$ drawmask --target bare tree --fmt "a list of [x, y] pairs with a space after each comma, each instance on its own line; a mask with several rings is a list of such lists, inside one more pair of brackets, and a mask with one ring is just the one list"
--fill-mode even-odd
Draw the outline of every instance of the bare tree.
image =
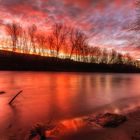
[[52, 35], [49, 35], [47, 38], [47, 43], [49, 47], [50, 55], [53, 56], [54, 56], [55, 50], [54, 39]]
[[87, 44], [88, 45], [84, 45], [83, 48], [83, 55], [82, 60], [85, 62], [91, 62], [91, 57], [90, 59], [91, 55], [90, 57], [90, 51], [91, 47]]
[[111, 63], [112, 64], [117, 62], [118, 53], [113, 49], [112, 49], [109, 55], [109, 63]]
[[20, 26], [20, 31], [18, 36], [17, 49], [18, 47], [19, 51], [23, 51], [25, 46], [24, 47], [23, 41], [24, 31], [22, 26]]
[[107, 64], [108, 62], [108, 51], [104, 48], [102, 51], [100, 58], [101, 56], [101, 61], [100, 59], [101, 63], [103, 63]]
[[30, 49], [31, 49], [29, 45], [28, 44], [29, 41], [28, 34], [25, 29], [24, 31], [23, 29], [22, 38], [22, 45], [23, 47], [22, 48], [24, 53], [30, 53]]
[[101, 49], [98, 47], [93, 47], [91, 48], [90, 49], [90, 55], [91, 59], [90, 57], [91, 61], [91, 62], [95, 63], [99, 63], [100, 61], [101, 53]]
[[62, 24], [60, 24], [56, 23], [53, 27], [53, 31], [52, 35], [53, 35], [54, 44], [56, 51], [56, 55], [58, 58], [60, 50], [61, 49], [64, 44], [65, 46], [66, 40], [68, 33], [67, 27]]
[[11, 36], [12, 43], [13, 49], [13, 51], [16, 51], [16, 46], [18, 41], [18, 37], [20, 34], [21, 30], [21, 26], [17, 23], [12, 23], [10, 24], [6, 24], [5, 27], [6, 33], [10, 36]]
[[88, 37], [83, 33], [79, 30], [73, 29], [72, 29], [70, 33], [70, 45], [71, 43], [70, 48], [71, 48], [70, 51], [70, 60], [74, 52], [76, 56], [76, 60], [78, 57], [78, 56], [83, 55], [83, 57], [87, 46], [87, 41]]
[[71, 43], [70, 48], [70, 60], [72, 56], [75, 49], [76, 49], [77, 44], [78, 40], [77, 42], [78, 38], [77, 40], [79, 32], [74, 29], [71, 29], [70, 36], [70, 45]]
[[36, 49], [35, 42], [36, 36], [37, 26], [34, 24], [28, 28], [28, 32], [30, 39], [30, 41], [31, 45], [30, 43], [31, 47], [33, 47], [33, 52], [36, 53]]
[[38, 49], [39, 47], [39, 54], [40, 54], [43, 55], [41, 54], [45, 55], [46, 43], [47, 40], [45, 36], [42, 35], [44, 34], [39, 34], [35, 37], [37, 38], [37, 42], [39, 46]]
[[128, 53], [124, 55], [124, 60], [125, 64], [131, 65], [133, 62], [133, 60], [129, 53]]
[[123, 64], [123, 56], [120, 52], [119, 54], [118, 52], [117, 59], [116, 63], [119, 64]]
[[77, 50], [77, 55], [81, 54], [80, 55], [83, 61], [87, 61], [84, 59], [86, 59], [86, 55], [88, 52], [87, 53], [88, 50], [87, 37], [84, 33], [81, 32], [79, 35], [78, 43]]

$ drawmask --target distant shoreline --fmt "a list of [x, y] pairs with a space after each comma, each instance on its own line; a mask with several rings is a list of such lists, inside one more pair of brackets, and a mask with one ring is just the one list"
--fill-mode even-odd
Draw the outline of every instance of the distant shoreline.
[[21, 71], [44, 71], [63, 72], [90, 72], [117, 73], [138, 73], [140, 72], [140, 68], [135, 67], [135, 66], [123, 64], [107, 64], [101, 63], [99, 64], [95, 63], [91, 63], [79, 62], [68, 59], [62, 59], [54, 57], [47, 57], [36, 55], [25, 54], [8, 51], [6, 51], [0, 50], [0, 70]]

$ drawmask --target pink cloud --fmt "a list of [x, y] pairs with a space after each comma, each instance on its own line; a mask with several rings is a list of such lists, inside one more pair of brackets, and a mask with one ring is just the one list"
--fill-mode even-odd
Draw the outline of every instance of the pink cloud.
[[5, 0], [0, 2], [0, 23], [11, 22], [16, 20], [20, 22], [24, 25], [37, 24], [39, 27], [48, 29], [47, 27], [52, 25], [55, 22], [62, 22], [67, 25], [74, 26], [84, 31], [91, 36], [96, 32], [99, 34], [95, 38], [91, 38], [90, 43], [96, 46], [101, 46], [116, 47], [114, 48], [128, 46], [128, 41], [133, 35], [128, 33], [127, 34], [126, 29], [131, 22], [135, 19], [134, 10], [134, 5], [133, 0], [35, 0]]

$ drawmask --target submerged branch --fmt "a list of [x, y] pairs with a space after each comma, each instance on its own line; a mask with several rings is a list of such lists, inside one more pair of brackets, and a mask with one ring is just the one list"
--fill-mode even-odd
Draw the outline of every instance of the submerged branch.
[[15, 100], [17, 96], [23, 92], [23, 90], [20, 91], [10, 100], [9, 105], [11, 105], [14, 100]]

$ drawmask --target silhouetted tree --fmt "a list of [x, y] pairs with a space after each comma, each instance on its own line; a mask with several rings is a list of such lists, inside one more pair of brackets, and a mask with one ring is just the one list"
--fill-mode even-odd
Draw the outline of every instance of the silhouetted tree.
[[30, 53], [31, 45], [30, 47], [28, 42], [29, 42], [28, 34], [25, 29], [24, 31], [23, 29], [22, 36], [22, 47], [23, 45], [22, 49], [23, 47], [23, 52], [26, 53]]
[[65, 26], [62, 24], [56, 23], [53, 27], [53, 33], [52, 31], [53, 39], [54, 41], [53, 42], [55, 47], [56, 53], [57, 58], [59, 55], [60, 49], [61, 49], [64, 44], [65, 46], [67, 36], [69, 31], [66, 26]]
[[47, 43], [49, 47], [50, 55], [53, 56], [54, 56], [55, 50], [54, 40], [52, 35], [49, 35], [47, 38]]
[[18, 36], [20, 35], [21, 31], [21, 26], [17, 23], [13, 23], [15, 22], [7, 24], [5, 26], [6, 33], [10, 36], [11, 36], [12, 43], [13, 49], [13, 51], [16, 51], [16, 47], [18, 40]]
[[36, 36], [37, 26], [34, 24], [28, 28], [28, 32], [30, 39], [30, 41], [31, 45], [30, 43], [31, 47], [33, 47], [33, 52], [36, 53], [36, 49], [35, 42]]
[[109, 55], [109, 63], [113, 64], [117, 62], [118, 53], [113, 49], [112, 49]]
[[104, 48], [102, 51], [100, 58], [100, 62], [103, 63], [107, 64], [108, 62], [108, 53], [106, 49]]
[[87, 46], [87, 41], [88, 37], [83, 33], [79, 30], [73, 29], [72, 29], [70, 33], [70, 45], [71, 43], [70, 48], [71, 48], [70, 51], [70, 60], [74, 52], [76, 56], [76, 59], [78, 59], [78, 55], [83, 55], [84, 57], [84, 53]]
[[118, 52], [117, 59], [116, 63], [119, 64], [123, 64], [123, 56], [120, 52], [119, 54]]
[[44, 55], [45, 55], [45, 52], [43, 52], [47, 49], [46, 46], [47, 39], [46, 38], [43, 34], [39, 34], [35, 37], [37, 38], [37, 42], [39, 46], [38, 45], [39, 54]]
[[84, 52], [82, 61], [83, 60], [85, 62], [91, 62], [90, 55], [90, 51], [91, 47], [87, 45], [84, 45], [83, 47], [84, 51], [83, 49]]
[[100, 63], [101, 51], [102, 50], [98, 47], [93, 47], [90, 49], [91, 57], [91, 62], [96, 63]]
[[133, 64], [133, 60], [129, 53], [128, 53], [124, 55], [124, 60], [125, 64], [132, 65]]

